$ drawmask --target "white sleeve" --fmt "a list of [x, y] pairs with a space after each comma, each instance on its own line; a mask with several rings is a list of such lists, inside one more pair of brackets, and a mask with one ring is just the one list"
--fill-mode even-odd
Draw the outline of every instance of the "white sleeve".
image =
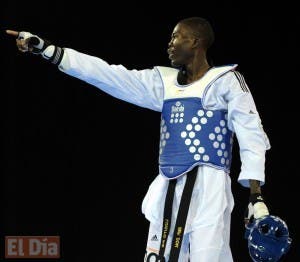
[[98, 88], [112, 96], [136, 105], [157, 111], [161, 111], [163, 102], [163, 85], [159, 73], [156, 68], [141, 70], [129, 70], [121, 65], [111, 65], [100, 58], [81, 53], [75, 50], [67, 48], [64, 48], [64, 55], [59, 67], [62, 72], [82, 80]]
[[[231, 71], [215, 82], [219, 82], [217, 90], [213, 97], [216, 99], [207, 99], [208, 103], [218, 105], [217, 107], [229, 110], [228, 111], [228, 126], [236, 135], [239, 145], [241, 164], [241, 171], [238, 178], [238, 182], [245, 187], [249, 187], [249, 179], [257, 180], [261, 182], [262, 186], [265, 182], [265, 153], [270, 147], [269, 139], [264, 131], [259, 114], [257, 111], [253, 97], [242, 75], [236, 71]], [[217, 102], [212, 103], [213, 100]]]

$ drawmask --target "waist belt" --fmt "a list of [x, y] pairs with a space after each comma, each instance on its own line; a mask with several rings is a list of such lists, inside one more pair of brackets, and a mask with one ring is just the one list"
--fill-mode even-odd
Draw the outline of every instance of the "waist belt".
[[[192, 194], [198, 170], [198, 166], [197, 166], [187, 173], [187, 177], [180, 202], [174, 230], [172, 240], [170, 255], [168, 262], [178, 262], [182, 241], [184, 234], [185, 227]], [[169, 181], [168, 190], [166, 196], [165, 202], [163, 224], [162, 231], [160, 248], [158, 256], [156, 254], [156, 262], [165, 262], [164, 254], [170, 229], [171, 224], [172, 210], [175, 188], [177, 180], [173, 179]], [[146, 261], [150, 261], [150, 255]]]

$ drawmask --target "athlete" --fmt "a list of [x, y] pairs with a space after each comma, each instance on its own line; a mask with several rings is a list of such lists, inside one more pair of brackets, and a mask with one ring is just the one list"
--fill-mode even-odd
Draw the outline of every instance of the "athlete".
[[237, 71], [237, 65], [211, 66], [207, 60], [207, 52], [214, 41], [214, 33], [209, 21], [200, 17], [191, 17], [179, 21], [172, 32], [168, 50], [171, 67], [158, 66], [143, 70], [129, 70], [122, 65], [110, 64], [100, 58], [88, 55], [69, 48], [61, 48], [31, 33], [7, 30], [8, 34], [16, 37], [17, 48], [22, 52], [30, 52], [40, 55], [54, 64], [63, 72], [86, 82], [117, 98], [161, 113], [159, 160], [159, 173], [151, 184], [142, 204], [142, 212], [150, 222], [146, 252], [144, 261], [195, 262], [233, 262], [230, 246], [230, 222], [234, 201], [231, 189], [230, 169], [234, 136], [236, 136], [239, 145], [241, 165], [238, 181], [243, 187], [251, 188], [245, 223], [252, 216], [257, 219], [270, 214], [262, 196], [261, 187], [265, 181], [265, 153], [270, 147], [268, 138], [262, 127], [261, 120], [251, 93], [242, 74]]

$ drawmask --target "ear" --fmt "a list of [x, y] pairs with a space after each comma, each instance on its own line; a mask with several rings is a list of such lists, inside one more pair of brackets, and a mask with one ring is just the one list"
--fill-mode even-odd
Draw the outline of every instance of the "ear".
[[199, 38], [194, 37], [192, 41], [193, 41], [192, 44], [192, 48], [198, 48], [202, 46], [202, 40]]

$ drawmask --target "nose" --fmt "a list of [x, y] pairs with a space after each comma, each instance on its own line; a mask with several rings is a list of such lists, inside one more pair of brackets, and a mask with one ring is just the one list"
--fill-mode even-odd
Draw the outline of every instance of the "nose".
[[173, 43], [173, 39], [171, 39], [168, 44], [168, 47], [171, 47]]

